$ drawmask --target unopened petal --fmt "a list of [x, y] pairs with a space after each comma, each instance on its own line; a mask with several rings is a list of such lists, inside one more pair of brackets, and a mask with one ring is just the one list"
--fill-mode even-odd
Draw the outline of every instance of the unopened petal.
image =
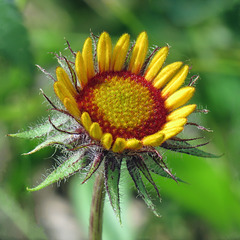
[[175, 136], [181, 132], [182, 132], [184, 128], [182, 127], [175, 127], [177, 128], [166, 129], [161, 131], [162, 133], [163, 135], [164, 133], [164, 137], [163, 141], [165, 141]]
[[150, 63], [147, 69], [146, 70], [145, 75], [145, 79], [149, 81], [152, 81], [158, 73], [166, 59], [167, 55], [168, 55], [169, 47], [166, 46], [166, 47], [161, 48], [156, 54]]
[[188, 74], [189, 68], [190, 67], [186, 65], [181, 69], [177, 72], [177, 73], [167, 85], [163, 88], [162, 92], [162, 96], [164, 97], [169, 96], [177, 90], [184, 82]]
[[92, 121], [90, 116], [87, 112], [83, 112], [81, 116], [81, 121], [84, 128], [89, 132], [90, 126], [92, 125]]
[[111, 58], [112, 52], [112, 48], [111, 39], [108, 33], [104, 32], [100, 35], [98, 42], [97, 49], [97, 55], [99, 70], [101, 72], [109, 71], [110, 70]]
[[140, 71], [144, 63], [146, 56], [148, 48], [148, 37], [146, 32], [142, 32], [138, 37], [135, 44], [130, 61], [129, 68], [127, 69], [133, 73], [138, 74]]
[[83, 57], [80, 51], [78, 51], [76, 55], [75, 66], [75, 68], [79, 82], [82, 88], [86, 85], [88, 81], [86, 69], [84, 64]]
[[160, 146], [162, 143], [164, 138], [164, 134], [160, 132], [159, 132], [155, 133], [155, 134], [144, 137], [142, 140], [143, 145], [148, 146], [155, 146], [153, 147]]
[[112, 134], [108, 133], [107, 133], [103, 134], [103, 135], [101, 139], [101, 142], [104, 148], [108, 150], [111, 148], [113, 140]]
[[132, 139], [128, 139], [126, 143], [126, 148], [129, 149], [138, 150], [136, 149], [141, 149], [143, 145], [141, 141], [137, 139], [133, 138]]
[[114, 152], [121, 153], [126, 147], [126, 140], [123, 138], [117, 138], [114, 143], [112, 147], [112, 151]]
[[114, 48], [113, 53], [112, 61], [111, 66], [111, 70], [116, 71], [121, 71], [123, 67], [124, 63], [128, 50], [130, 41], [130, 37], [129, 34], [123, 34], [119, 39]]
[[64, 100], [64, 102], [63, 102], [65, 107], [71, 115], [75, 117], [75, 118], [79, 120], [80, 118], [80, 110], [78, 108], [76, 101], [74, 101], [71, 99], [66, 97]]
[[74, 99], [68, 88], [66, 88], [64, 84], [62, 82], [56, 81], [58, 82], [55, 82], [53, 86], [54, 88], [54, 90], [56, 94], [61, 101], [63, 104], [64, 102], [65, 97], [67, 97], [71, 99]]
[[196, 108], [197, 105], [195, 104], [190, 104], [192, 105], [188, 105], [178, 109], [170, 113], [167, 117], [167, 121], [169, 121], [180, 118], [185, 118], [191, 114]]
[[90, 79], [95, 76], [94, 64], [93, 60], [92, 45], [92, 40], [89, 36], [85, 41], [83, 46], [82, 53], [83, 60], [87, 75], [87, 78]]
[[153, 81], [153, 84], [155, 88], [159, 89], [163, 87], [171, 78], [175, 73], [179, 70], [183, 63], [181, 62], [175, 62], [173, 63], [168, 65], [162, 69]]
[[93, 123], [92, 123], [91, 127], [90, 125], [89, 133], [91, 137], [97, 140], [100, 140], [101, 139], [103, 134], [102, 131], [101, 127], [100, 127], [99, 123], [95, 122]]
[[173, 128], [182, 127], [187, 123], [187, 119], [185, 118], [179, 118], [168, 122], [165, 124], [164, 125], [162, 129], [162, 130], [169, 129]]
[[63, 68], [59, 67], [57, 67], [56, 70], [56, 74], [58, 82], [59, 82], [67, 88], [69, 92], [70, 92], [72, 96], [76, 96], [77, 94], [76, 90], [73, 85], [71, 81], [70, 80], [68, 75]]
[[187, 86], [188, 87], [184, 87], [174, 93], [169, 97], [166, 99], [165, 103], [165, 107], [170, 110], [173, 110], [183, 105], [191, 99], [195, 91], [195, 89], [196, 88]]

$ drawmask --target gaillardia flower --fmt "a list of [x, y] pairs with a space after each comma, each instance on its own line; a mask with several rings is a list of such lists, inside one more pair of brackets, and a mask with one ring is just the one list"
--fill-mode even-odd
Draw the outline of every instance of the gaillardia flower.
[[148, 49], [148, 40], [146, 32], [142, 32], [137, 39], [128, 64], [126, 60], [128, 54], [130, 39], [128, 34], [124, 34], [118, 41], [112, 51], [111, 37], [104, 31], [99, 38], [97, 48], [97, 63], [95, 68], [92, 50], [92, 41], [89, 37], [85, 42], [82, 50], [82, 54], [79, 50], [76, 54], [75, 65], [75, 72], [71, 71], [73, 76], [68, 76], [67, 72], [59, 66], [56, 71], [57, 80], [54, 84], [54, 89], [56, 94], [64, 105], [67, 110], [82, 126], [94, 143], [100, 146], [104, 149], [116, 153], [130, 152], [138, 150], [145, 150], [149, 148], [159, 146], [168, 139], [176, 135], [183, 130], [183, 128], [187, 121], [186, 117], [195, 110], [196, 104], [189, 105], [182, 107], [193, 95], [195, 88], [190, 86], [179, 89], [183, 83], [188, 73], [189, 67], [181, 62], [176, 62], [167, 66], [162, 68], [168, 53], [169, 47], [167, 46], [158, 50], [152, 59], [145, 62]]
[[[120, 217], [119, 196], [119, 182], [122, 163], [126, 164], [129, 173], [135, 184], [139, 194], [154, 212], [154, 206], [146, 190], [142, 177], [143, 175], [153, 186], [159, 195], [158, 190], [151, 176], [150, 172], [177, 180], [166, 166], [159, 152], [160, 147], [176, 151], [204, 157], [213, 157], [213, 155], [204, 152], [188, 143], [191, 139], [182, 139], [175, 136], [183, 131], [185, 124], [199, 126], [193, 123], [188, 123], [187, 118], [196, 108], [196, 104], [185, 105], [192, 97], [195, 91], [193, 85], [198, 77], [191, 79], [189, 84], [182, 87], [189, 71], [189, 66], [178, 61], [164, 66], [169, 50], [169, 46], [154, 49], [152, 53], [148, 53], [148, 38], [146, 32], [141, 33], [134, 44], [130, 44], [130, 37], [127, 33], [122, 35], [113, 48], [109, 34], [104, 31], [99, 38], [94, 37], [86, 39], [81, 52], [75, 52], [69, 47], [74, 59], [68, 60], [62, 56], [56, 56], [63, 67], [57, 67], [56, 71], [57, 81], [51, 76], [54, 81], [54, 91], [64, 107], [58, 107], [43, 93], [46, 98], [52, 106], [55, 114], [48, 122], [30, 131], [16, 134], [11, 136], [30, 137], [28, 138], [46, 136], [46, 139], [29, 154], [49, 145], [61, 146], [66, 159], [61, 159], [61, 163], [39, 186], [28, 190], [33, 191], [38, 190], [52, 183], [63, 179], [77, 172], [85, 173], [83, 182], [87, 181], [102, 164], [105, 180], [105, 187], [114, 210]], [[45, 69], [39, 68], [45, 73]]]

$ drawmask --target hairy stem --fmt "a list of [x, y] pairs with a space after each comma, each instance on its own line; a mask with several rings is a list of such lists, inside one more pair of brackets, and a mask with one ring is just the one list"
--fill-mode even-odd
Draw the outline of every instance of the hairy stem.
[[98, 171], [98, 175], [96, 176], [94, 185], [93, 190], [92, 202], [91, 207], [90, 219], [89, 234], [89, 240], [100, 240], [102, 239], [102, 235], [103, 215], [103, 210], [105, 197], [104, 178], [104, 173], [102, 168], [100, 167]]

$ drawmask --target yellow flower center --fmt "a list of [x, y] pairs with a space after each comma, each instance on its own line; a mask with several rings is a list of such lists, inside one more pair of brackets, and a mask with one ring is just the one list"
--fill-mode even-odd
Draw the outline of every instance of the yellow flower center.
[[93, 90], [94, 98], [93, 103], [97, 105], [100, 111], [103, 115], [103, 119], [108, 122], [113, 126], [117, 128], [125, 128], [132, 127], [132, 128], [140, 126], [143, 122], [147, 120], [153, 111], [153, 100], [151, 99], [151, 95], [147, 87], [145, 87], [141, 84], [133, 81], [130, 77], [124, 79], [124, 77], [115, 76], [115, 77], [106, 80], [96, 88]]

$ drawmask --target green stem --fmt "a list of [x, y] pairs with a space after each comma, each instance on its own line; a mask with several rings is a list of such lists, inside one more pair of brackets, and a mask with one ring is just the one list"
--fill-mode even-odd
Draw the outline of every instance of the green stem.
[[90, 217], [89, 236], [89, 240], [101, 240], [102, 238], [102, 234], [103, 214], [103, 209], [105, 197], [104, 178], [104, 173], [101, 167], [100, 167], [98, 171], [98, 175], [96, 177], [93, 189], [93, 193], [92, 200]]

